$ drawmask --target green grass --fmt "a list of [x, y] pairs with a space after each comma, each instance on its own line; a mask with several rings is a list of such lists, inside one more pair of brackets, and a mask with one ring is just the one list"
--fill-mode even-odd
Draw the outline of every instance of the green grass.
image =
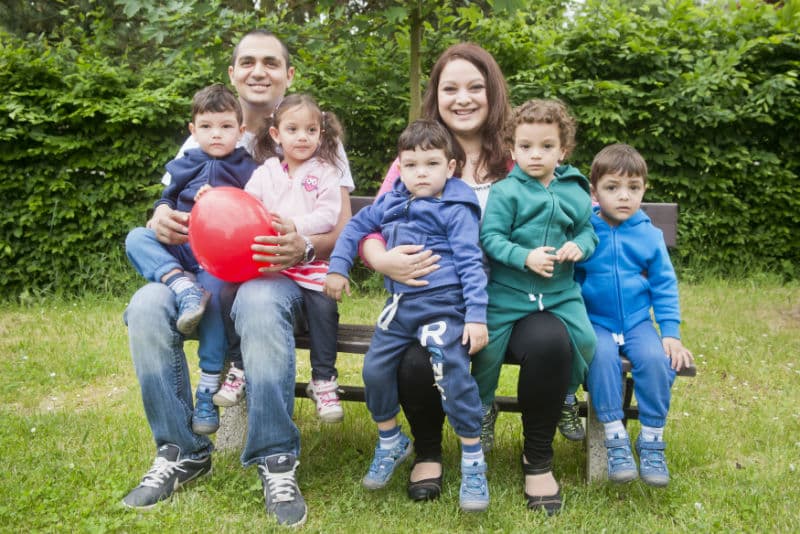
[[[679, 532], [690, 531], [788, 532], [799, 529], [800, 488], [800, 287], [762, 279], [732, 282], [712, 281], [682, 286], [683, 338], [697, 358], [698, 378], [677, 380], [666, 435], [672, 483], [661, 491], [636, 482], [624, 486], [583, 484], [584, 458], [582, 446], [556, 437], [556, 475], [562, 485], [567, 507], [559, 517], [548, 518], [525, 511], [520, 469], [521, 429], [518, 414], [500, 413], [495, 450], [489, 456], [492, 504], [487, 514], [465, 514], [458, 511], [458, 445], [449, 428], [445, 440], [445, 490], [439, 502], [415, 504], [404, 496], [408, 467], [404, 465], [386, 490], [368, 493], [359, 486], [374, 447], [375, 430], [362, 403], [345, 403], [346, 419], [340, 426], [317, 423], [310, 400], [297, 399], [295, 417], [303, 435], [299, 482], [310, 508], [306, 531], [434, 532], [621, 531]], [[148, 514], [123, 509], [119, 502], [151, 465], [155, 447], [144, 416], [121, 317], [126, 301], [89, 297], [74, 301], [27, 301], [24, 305], [0, 303], [0, 363], [4, 372], [0, 390], [0, 459], [0, 532], [247, 532], [274, 529], [264, 513], [260, 484], [254, 469], [241, 469], [236, 452], [215, 454], [214, 472]], [[342, 307], [343, 322], [372, 322], [381, 304], [381, 297], [361, 297], [348, 300]], [[342, 383], [359, 384], [361, 356], [343, 355], [339, 363]], [[514, 368], [504, 370], [500, 394], [514, 394]], [[310, 372], [306, 353], [298, 357], [299, 378], [307, 379]], [[189, 344], [190, 362], [196, 368], [195, 347]], [[635, 436], [639, 423], [630, 423]]]

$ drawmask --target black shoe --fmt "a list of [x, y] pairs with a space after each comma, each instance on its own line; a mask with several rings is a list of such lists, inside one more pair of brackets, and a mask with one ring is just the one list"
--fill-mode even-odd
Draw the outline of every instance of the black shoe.
[[[561, 511], [563, 504], [562, 496], [559, 488], [555, 494], [541, 496], [528, 494], [525, 490], [524, 494], [527, 501], [527, 509], [535, 511], [543, 510], [549, 516], [553, 516]], [[526, 462], [524, 454], [522, 455], [522, 469], [524, 475], [539, 475], [548, 473], [552, 471], [552, 465], [536, 468]]]
[[565, 401], [562, 406], [561, 412], [561, 416], [558, 422], [558, 429], [565, 438], [572, 441], [581, 441], [585, 439], [585, 430], [579, 416], [579, 409], [577, 401], [570, 404]]
[[266, 457], [264, 463], [257, 466], [263, 487], [267, 515], [274, 515], [280, 525], [296, 527], [304, 524], [307, 516], [307, 507], [303, 497], [297, 485], [295, 477], [295, 469], [299, 465], [294, 454], [284, 453]]
[[[420, 480], [413, 482], [409, 480], [407, 487], [407, 491], [409, 498], [415, 501], [419, 501], [436, 500], [440, 495], [442, 490], [443, 470], [443, 466], [439, 476]], [[412, 466], [413, 473], [413, 466], [422, 462], [437, 462], [441, 464], [441, 459], [436, 460], [426, 459], [422, 460], [417, 458]]]
[[167, 499], [178, 489], [185, 484], [211, 471], [211, 455], [196, 459], [179, 459], [181, 450], [176, 444], [165, 444], [159, 448], [156, 458], [152, 467], [144, 476], [140, 484], [124, 497], [122, 504], [130, 508], [143, 509], [149, 509], [162, 501]]

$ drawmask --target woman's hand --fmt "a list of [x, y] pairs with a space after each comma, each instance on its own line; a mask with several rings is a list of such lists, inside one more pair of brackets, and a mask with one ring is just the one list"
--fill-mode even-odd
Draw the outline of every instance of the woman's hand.
[[145, 225], [154, 231], [159, 242], [168, 245], [180, 245], [188, 242], [188, 235], [189, 213], [175, 210], [171, 208], [166, 204], [161, 204], [156, 207], [152, 217]]
[[254, 238], [255, 243], [251, 247], [253, 261], [273, 264], [259, 268], [260, 273], [277, 272], [300, 263], [305, 255], [305, 241], [301, 235], [297, 233], [292, 222], [284, 219], [277, 215], [273, 215], [272, 226], [278, 234], [277, 236], [258, 236]]
[[439, 268], [438, 262], [442, 256], [432, 254], [432, 250], [423, 250], [424, 245], [399, 245], [387, 251], [383, 242], [375, 239], [367, 239], [362, 246], [362, 252], [365, 259], [373, 269], [397, 282], [414, 287], [426, 286], [430, 282], [418, 279], [431, 273]]

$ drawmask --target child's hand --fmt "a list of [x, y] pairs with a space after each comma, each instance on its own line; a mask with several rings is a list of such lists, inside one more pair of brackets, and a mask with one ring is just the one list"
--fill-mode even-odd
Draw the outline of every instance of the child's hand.
[[552, 253], [556, 248], [549, 246], [543, 246], [530, 251], [526, 259], [525, 264], [532, 271], [546, 278], [552, 277], [556, 256]]
[[684, 347], [678, 338], [664, 337], [662, 340], [663, 347], [667, 355], [671, 360], [671, 367], [677, 372], [693, 363], [693, 356], [689, 350]]
[[209, 184], [205, 184], [198, 190], [194, 198], [194, 201], [197, 202], [202, 195], [212, 188]]
[[349, 297], [351, 294], [348, 278], [336, 273], [330, 273], [326, 275], [323, 291], [326, 295], [340, 302], [344, 291]]
[[465, 345], [469, 344], [468, 354], [472, 356], [488, 344], [488, 330], [486, 324], [478, 323], [465, 323], [462, 339], [462, 344]]
[[579, 247], [572, 241], [567, 241], [556, 253], [557, 261], [562, 262], [568, 261], [575, 262], [579, 261], [583, 258], [583, 253]]

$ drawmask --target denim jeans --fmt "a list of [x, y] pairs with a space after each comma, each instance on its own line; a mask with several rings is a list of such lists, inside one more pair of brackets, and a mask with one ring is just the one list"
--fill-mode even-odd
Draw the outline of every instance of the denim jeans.
[[[298, 286], [284, 275], [274, 274], [247, 281], [240, 286], [231, 312], [237, 332], [240, 336], [247, 384], [248, 434], [241, 460], [245, 466], [260, 462], [268, 455], [286, 452], [300, 455], [299, 431], [292, 420], [294, 401], [295, 367], [294, 323], [302, 318], [302, 295]], [[176, 308], [174, 295], [164, 284], [150, 283], [135, 293], [125, 312], [125, 320], [128, 326], [131, 354], [140, 384], [145, 411], [157, 446], [172, 442], [180, 447], [184, 456], [199, 457], [211, 451], [213, 446], [207, 437], [195, 434], [191, 431], [192, 394], [183, 343], [186, 339], [175, 330]]]
[[643, 321], [624, 333], [624, 345], [618, 345], [611, 332], [597, 325], [593, 324], [598, 342], [595, 356], [589, 367], [588, 384], [589, 393], [599, 421], [604, 423], [623, 419], [622, 374], [621, 353], [631, 360], [634, 383], [634, 392], [639, 410], [639, 420], [642, 425], [657, 427], [664, 427], [671, 400], [671, 388], [676, 375], [664, 350], [661, 339], [650, 321]]
[[[184, 270], [195, 274], [199, 284], [212, 294], [201, 321], [197, 329], [199, 363], [201, 370], [212, 373], [218, 373], [222, 371], [225, 359], [226, 341], [220, 301], [221, 290], [228, 283], [215, 277], [201, 268], [194, 257], [188, 244], [176, 246], [168, 246], [160, 243], [151, 229], [143, 228], [134, 228], [126, 237], [126, 254], [136, 270], [151, 282], [160, 282], [163, 276], [174, 269]], [[172, 323], [176, 320], [173, 316]]]

